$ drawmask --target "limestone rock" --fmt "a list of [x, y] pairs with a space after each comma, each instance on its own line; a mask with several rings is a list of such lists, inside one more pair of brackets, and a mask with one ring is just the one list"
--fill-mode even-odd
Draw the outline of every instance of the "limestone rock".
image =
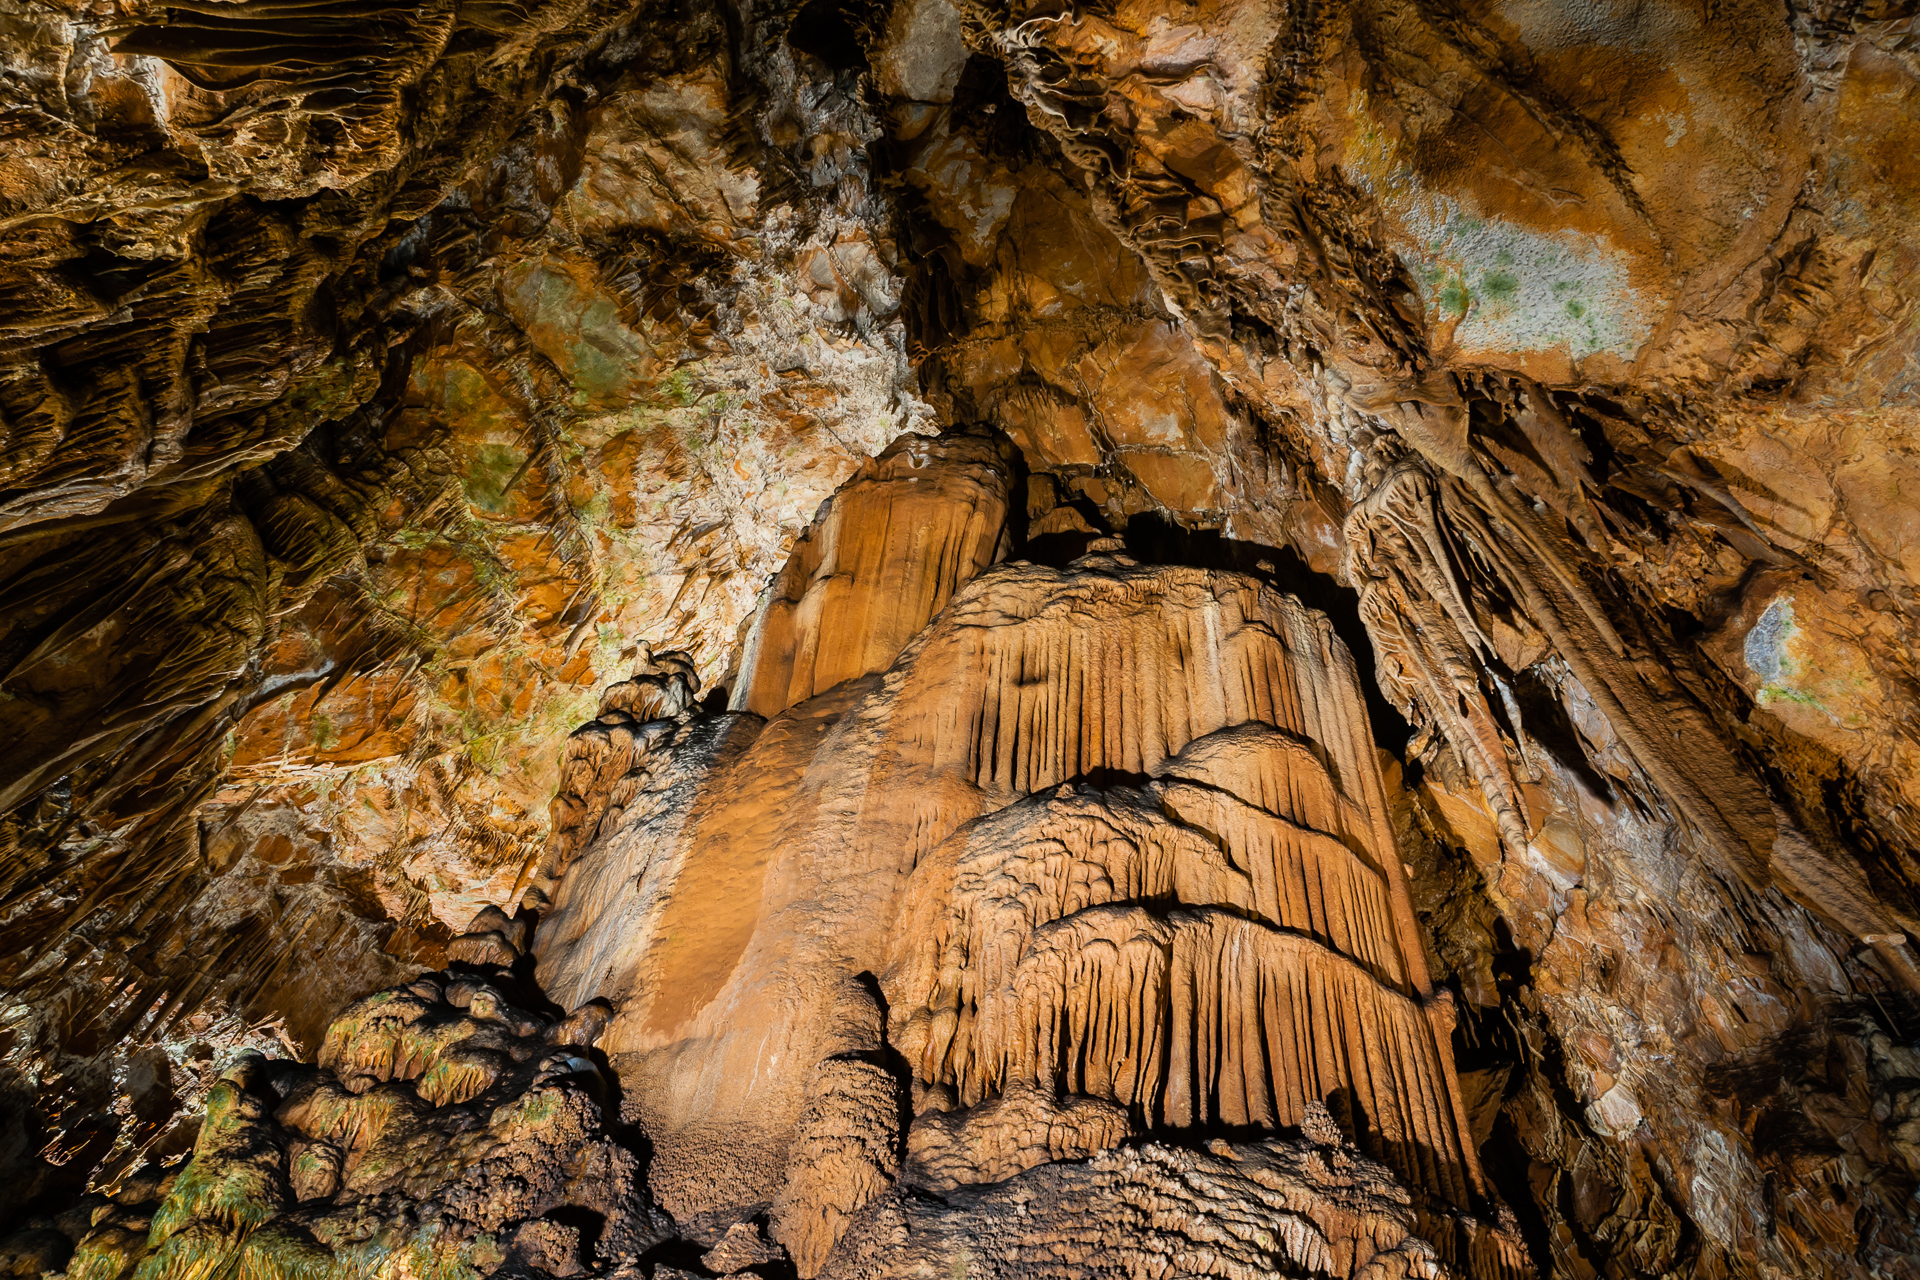
[[[1058, 570], [1023, 562], [963, 569], [946, 604], [881, 674], [852, 668], [844, 680], [741, 730], [758, 736], [678, 801], [584, 846], [536, 939], [542, 980], [565, 1001], [607, 992], [617, 1007], [605, 1042], [653, 1148], [652, 1185], [676, 1217], [747, 1213], [758, 1200], [802, 1276], [832, 1272], [842, 1238], [887, 1200], [897, 1176], [943, 1189], [1017, 1179], [1034, 1164], [1103, 1157], [1135, 1132], [1318, 1126], [1334, 1104], [1348, 1130], [1446, 1223], [1469, 1218], [1485, 1195], [1453, 1075], [1450, 1007], [1428, 981], [1351, 660], [1322, 617], [1240, 574], [1147, 566], [1108, 552]], [[897, 524], [857, 478], [822, 518], [843, 545], [869, 545], [868, 582], [917, 581], [954, 563], [937, 531], [976, 509], [969, 490], [928, 476], [914, 523]], [[776, 632], [796, 671], [834, 640], [825, 627]], [[899, 1169], [902, 1111], [921, 1110], [906, 1134], [907, 1171]], [[961, 451], [937, 464], [964, 478], [975, 464]], [[791, 606], [776, 585], [765, 608], [776, 617]]]
[[858, 151], [872, 124], [827, 69], [787, 50], [781, 13], [740, 76], [723, 12], [557, 4], [521, 9], [104, 5], [29, 4], [8, 19], [0, 109], [19, 125], [0, 164], [0, 526], [2, 794], [6, 795], [4, 983], [35, 1012], [7, 1078], [35, 1096], [7, 1183], [24, 1197], [124, 1172], [149, 1143], [190, 1144], [191, 1110], [208, 1083], [193, 1033], [167, 1049], [181, 1092], [169, 1118], [114, 1120], [115, 1081], [189, 1019], [311, 1051], [341, 1003], [448, 961], [446, 947], [483, 903], [518, 901], [517, 880], [544, 849], [561, 745], [653, 633], [724, 682], [743, 618], [820, 501], [869, 456], [933, 416], [910, 388], [889, 207]]
[[[1212, 1125], [1247, 1152], [1337, 1122], [1399, 1183], [1442, 1265], [1494, 1275], [1517, 1231], [1553, 1276], [1913, 1276], [1914, 1029], [1920, 1028], [1916, 337], [1920, 335], [1920, 79], [1908, 0], [1252, 3], [1041, 5], [1028, 0], [363, 2], [15, 0], [0, 23], [0, 1120], [1, 1266], [126, 1280], [239, 1050], [313, 1059], [337, 1010], [447, 968], [507, 999], [534, 967], [581, 1005], [549, 1034], [580, 1051], [604, 1030], [618, 1134], [679, 1218], [650, 1258], [606, 1256], [578, 1203], [507, 1226], [461, 1267], [642, 1279], [699, 1263], [738, 1224], [773, 1269], [905, 1265], [873, 1242], [950, 1208], [990, 1249], [929, 1248], [915, 1268], [1026, 1267], [1006, 1179], [1057, 1191], [1125, 1151], [1206, 1163]], [[1210, 1262], [1161, 1224], [1096, 1257], [1081, 1223], [1052, 1219], [1076, 1268], [1315, 1269], [1245, 1236]], [[334, 1263], [267, 1244], [352, 1189], [347, 1147], [290, 1133], [259, 1257]], [[484, 1082], [502, 1042], [477, 1045], [427, 1091]]]
[[916, 1116], [907, 1141], [912, 1177], [936, 1190], [947, 1191], [964, 1184], [1000, 1183], [1035, 1165], [1081, 1159], [1121, 1143], [1133, 1130], [1127, 1109], [1102, 1099], [1082, 1096], [1061, 1097], [1023, 1081], [1013, 1080], [996, 1096], [972, 1107], [951, 1111], [923, 1111]]
[[820, 1062], [808, 1083], [809, 1099], [796, 1127], [784, 1183], [771, 1211], [771, 1229], [803, 1276], [817, 1276], [853, 1215], [888, 1189], [898, 1169], [903, 1085], [884, 1064], [856, 1057], [838, 1056]]
[[[660, 1220], [646, 1207], [634, 1157], [607, 1137], [599, 1105], [606, 1082], [544, 1018], [518, 1010], [496, 987], [476, 976], [436, 975], [361, 1000], [332, 1024], [316, 1066], [250, 1056], [229, 1069], [208, 1095], [206, 1117], [191, 1159], [135, 1217], [108, 1207], [71, 1247], [78, 1273], [105, 1279], [131, 1273], [143, 1280], [217, 1272], [228, 1267], [325, 1275], [405, 1275], [426, 1264], [454, 1275], [488, 1274], [510, 1255], [557, 1277], [577, 1274], [594, 1256], [633, 1259], [659, 1236]], [[592, 1240], [564, 1219], [544, 1216], [558, 1211], [591, 1215], [601, 1226]], [[132, 1232], [150, 1216], [150, 1232]]]
[[741, 1222], [730, 1227], [721, 1242], [701, 1256], [702, 1265], [719, 1275], [729, 1275], [744, 1271], [750, 1267], [776, 1262], [784, 1256], [780, 1247], [764, 1238], [756, 1224]]
[[798, 542], [793, 556], [768, 589], [743, 656], [738, 708], [768, 717], [846, 680], [888, 668], [909, 641], [943, 608], [956, 589], [1006, 553], [1010, 539], [1007, 524], [1014, 477], [1006, 445], [983, 435], [901, 440], [866, 465], [837, 494]]
[[[1346, 1150], [1277, 1141], [1230, 1143], [1217, 1140], [1203, 1151], [1146, 1143], [1096, 1154], [1083, 1163], [1045, 1164], [990, 1187], [953, 1189], [936, 1202], [898, 1195], [872, 1208], [849, 1236], [824, 1275], [831, 1278], [966, 1273], [1055, 1277], [1187, 1276], [1278, 1273], [1318, 1277], [1439, 1277], [1455, 1274], [1416, 1233], [1406, 1194], [1385, 1170]], [[1489, 1275], [1524, 1275], [1514, 1261]]]

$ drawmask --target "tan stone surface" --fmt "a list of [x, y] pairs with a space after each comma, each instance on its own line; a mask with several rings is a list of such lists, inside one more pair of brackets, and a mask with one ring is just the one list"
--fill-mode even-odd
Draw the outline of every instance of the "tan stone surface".
[[[1218, 1247], [1148, 1224], [1143, 1246], [1096, 1251], [1059, 1205], [1190, 1205], [1153, 1191], [1203, 1147], [1110, 1133], [1115, 1098], [1162, 1119], [1170, 1081], [1190, 1114], [1311, 1117], [1297, 1043], [1362, 1046], [1355, 1061], [1414, 1062], [1381, 1029], [1251, 1023], [1336, 980], [1353, 1008], [1417, 1003], [1461, 1068], [1452, 1126], [1516, 1212], [1535, 1267], [1559, 1277], [1912, 1277], [1920, 836], [1915, 779], [1916, 65], [1907, 3], [1124, 2], [1064, 9], [1011, 0], [661, 6], [19, 0], [0, 27], [0, 1215], [31, 1211], [0, 1269], [121, 1280], [235, 1050], [316, 1053], [333, 1011], [427, 969], [506, 960], [525, 907], [619, 1007], [621, 1143], [665, 1135], [649, 1177], [685, 1212], [645, 1274], [833, 1267], [832, 1241], [864, 1231], [860, 1268], [1039, 1267], [1021, 1212], [1065, 1241], [1049, 1268], [1273, 1269], [1267, 1219]], [[1330, 615], [1355, 663], [1326, 674], [1383, 751], [1309, 761], [1319, 732], [1261, 706], [1232, 713], [1306, 736], [1288, 747], [1217, 732], [1234, 646], [1148, 616], [1275, 632], [1275, 587]], [[616, 1271], [580, 1216], [526, 1224], [497, 1263], [559, 1277]], [[947, 521], [916, 487], [918, 438], [963, 423], [994, 431]], [[1413, 1208], [1444, 1266], [1497, 1271], [1500, 1231]], [[1081, 1052], [1185, 1040], [1192, 1056], [1088, 1075]], [[968, 1202], [918, 1250], [871, 1252], [929, 1217], [936, 1180]], [[880, 552], [910, 532], [955, 553], [932, 573]], [[1105, 1092], [1093, 1097], [994, 1081], [1053, 1072]], [[301, 1187], [323, 1183], [326, 1157], [299, 1149]], [[1420, 1193], [1410, 1161], [1354, 1135]], [[1098, 751], [1064, 732], [1096, 706]], [[1049, 1200], [971, 1181], [990, 1167]], [[99, 1210], [98, 1250], [67, 1258]]]
[[[444, 945], [484, 903], [507, 901], [544, 846], [565, 741], [650, 637], [692, 653], [708, 683], [724, 683], [756, 593], [820, 503], [861, 461], [932, 417], [909, 387], [887, 206], [846, 144], [816, 167], [810, 200], [761, 200], [768, 145], [731, 124], [750, 91], [715, 68], [725, 22], [562, 5], [520, 15], [248, 9], [169, 17], [141, 5], [24, 9], [5, 44], [8, 119], [24, 121], [0, 165], [5, 351], [0, 362], [0, 448], [10, 480], [0, 574], [10, 592], [0, 729], [7, 808], [5, 983], [21, 998], [7, 1078], [55, 1081], [20, 1153], [42, 1179], [116, 1170], [155, 1134], [119, 1137], [96, 1120], [130, 1055], [190, 1018], [313, 1049], [329, 1015], [345, 1000], [445, 962]], [[858, 105], [806, 96], [791, 58], [770, 69], [764, 113], [795, 141], [868, 131]], [[294, 70], [259, 81], [220, 47], [237, 31], [276, 32]], [[314, 56], [364, 17], [388, 43], [331, 84]], [[226, 1031], [168, 1048], [187, 1112], [205, 1073], [192, 1052], [228, 1051]], [[635, 80], [617, 70], [643, 44], [664, 54]], [[162, 1123], [174, 1149], [192, 1132]]]
[[[1320, 1277], [1438, 1277], [1455, 1274], [1414, 1231], [1415, 1214], [1386, 1171], [1347, 1150], [1286, 1143], [1234, 1144], [1216, 1140], [1205, 1151], [1150, 1144], [1099, 1154], [1084, 1163], [1047, 1164], [991, 1188], [952, 1192], [939, 1201], [887, 1200], [851, 1235], [825, 1277], [911, 1276], [960, 1270], [1063, 1278], [1284, 1274]], [[1513, 1274], [1493, 1265], [1480, 1274]]]
[[732, 705], [766, 718], [853, 678], [887, 669], [905, 646], [943, 608], [956, 589], [1006, 553], [1012, 540], [1007, 525], [1014, 487], [1013, 460], [1004, 444], [985, 436], [902, 440], [865, 465], [835, 496], [828, 510], [798, 539], [793, 557], [768, 588], [741, 657], [740, 687]]
[[[651, 1186], [677, 1218], [746, 1213], [770, 1201], [769, 1227], [805, 1276], [832, 1269], [835, 1245], [903, 1175], [945, 1186], [997, 1181], [1043, 1161], [1085, 1157], [1147, 1130], [1294, 1129], [1332, 1105], [1354, 1138], [1445, 1213], [1471, 1213], [1484, 1194], [1454, 1084], [1448, 1004], [1430, 988], [1351, 660], [1324, 620], [1247, 577], [1091, 555], [1060, 571], [1022, 563], [955, 569], [948, 530], [977, 515], [972, 436], [934, 441], [911, 522], [856, 476], [818, 526], [871, 564], [850, 585], [898, 596], [898, 582], [955, 586], [951, 599], [883, 672], [861, 672], [772, 715], [660, 720], [656, 746], [591, 784], [609, 806], [685, 753], [711, 769], [702, 783], [659, 792], [678, 799], [599, 826], [563, 876], [537, 945], [542, 983], [564, 1002], [604, 995], [616, 1009], [604, 1042], [652, 1148]], [[848, 643], [826, 628], [774, 627], [794, 607], [775, 582], [755, 642], [793, 670], [818, 661], [812, 647]], [[788, 567], [804, 583], [839, 562], [801, 543]], [[755, 731], [751, 745], [720, 762], [699, 742]], [[856, 594], [833, 621], [858, 637], [869, 614]], [[915, 1112], [901, 1175], [899, 1124], [909, 1101]]]

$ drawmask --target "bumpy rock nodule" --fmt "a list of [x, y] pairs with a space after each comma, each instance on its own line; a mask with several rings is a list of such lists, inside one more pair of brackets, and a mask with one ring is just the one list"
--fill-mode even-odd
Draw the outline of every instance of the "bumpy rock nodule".
[[[613, 1086], [591, 1055], [607, 1020], [604, 1006], [589, 1004], [558, 1019], [528, 1012], [508, 995], [518, 986], [507, 967], [490, 961], [416, 979], [357, 1001], [333, 1021], [314, 1064], [247, 1054], [227, 1068], [208, 1092], [197, 1142], [185, 1166], [97, 1200], [89, 1221], [69, 1224], [67, 1275], [95, 1280], [169, 1280], [225, 1274], [333, 1277], [476, 1276], [513, 1263], [562, 1277], [633, 1262], [666, 1233], [667, 1221], [649, 1207], [640, 1160], [609, 1132], [605, 1108]], [[489, 911], [456, 944], [512, 962], [519, 954], [505, 935], [517, 932], [500, 912]]]

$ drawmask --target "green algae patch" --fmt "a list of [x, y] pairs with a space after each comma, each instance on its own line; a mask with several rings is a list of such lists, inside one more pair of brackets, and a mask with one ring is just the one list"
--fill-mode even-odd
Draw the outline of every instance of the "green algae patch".
[[507, 512], [510, 487], [525, 469], [527, 453], [504, 444], [493, 442], [482, 442], [468, 448], [462, 481], [464, 490], [470, 502], [489, 513], [500, 514]]
[[1575, 360], [1602, 353], [1630, 360], [1650, 334], [1661, 305], [1632, 284], [1629, 255], [1603, 237], [1568, 229], [1546, 232], [1473, 211], [1448, 194], [1428, 188], [1401, 153], [1399, 143], [1372, 118], [1366, 94], [1356, 94], [1353, 118], [1356, 131], [1350, 154], [1353, 177], [1384, 209], [1392, 247], [1409, 266], [1432, 324], [1454, 324], [1453, 341], [1462, 352], [1491, 354], [1562, 350]]
[[1781, 716], [1791, 727], [1818, 737], [1826, 730], [1860, 731], [1871, 726], [1880, 695], [1879, 683], [1860, 651], [1840, 638], [1818, 630], [1809, 631], [1796, 616], [1794, 596], [1783, 594], [1771, 601], [1744, 638], [1742, 650], [1745, 663], [1759, 681], [1754, 701]]
[[617, 299], [602, 288], [548, 262], [537, 260], [521, 263], [508, 271], [503, 298], [509, 311], [534, 348], [551, 362], [575, 389], [574, 402], [578, 408], [612, 407], [632, 399], [644, 392], [659, 362], [646, 339], [624, 322]]
[[136, 1269], [135, 1280], [210, 1280], [229, 1271], [248, 1235], [279, 1212], [290, 1194], [282, 1167], [284, 1152], [266, 1124], [269, 1108], [232, 1079], [222, 1079], [207, 1093], [205, 1117], [193, 1157], [154, 1216], [148, 1242], [148, 1255]]
[[[598, 1103], [570, 1057], [556, 1076], [554, 1025], [545, 1017], [515, 1008], [495, 985], [505, 971], [476, 963], [456, 974], [430, 975], [357, 1001], [330, 1024], [315, 1065], [253, 1057], [238, 1062], [207, 1094], [205, 1121], [191, 1161], [174, 1177], [146, 1232], [145, 1210], [122, 1210], [76, 1252], [77, 1280], [116, 1280], [137, 1257], [136, 1280], [478, 1280], [506, 1263], [518, 1227], [571, 1205], [610, 1224], [636, 1219], [629, 1258], [657, 1238], [636, 1163], [604, 1135]], [[582, 1184], [574, 1175], [583, 1159], [600, 1173]]]
[[243, 1233], [276, 1214], [286, 1186], [278, 1170], [282, 1152], [259, 1130], [267, 1112], [264, 1104], [229, 1080], [221, 1080], [207, 1093], [205, 1118], [194, 1155], [153, 1220], [151, 1242], [167, 1241], [193, 1220], [213, 1220], [233, 1233]]

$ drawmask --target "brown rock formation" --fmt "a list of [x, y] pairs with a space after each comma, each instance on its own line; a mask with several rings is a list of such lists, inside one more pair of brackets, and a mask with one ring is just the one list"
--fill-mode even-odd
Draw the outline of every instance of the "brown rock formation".
[[[154, 1280], [225, 1273], [341, 1276], [485, 1273], [511, 1260], [563, 1277], [603, 1262], [630, 1261], [657, 1239], [660, 1223], [647, 1207], [634, 1155], [608, 1137], [600, 1112], [607, 1082], [586, 1056], [605, 1023], [605, 1009], [591, 1004], [556, 1022], [515, 1007], [495, 983], [512, 981], [499, 965], [426, 977], [358, 1001], [330, 1025], [314, 1066], [252, 1055], [228, 1069], [206, 1094], [205, 1115], [190, 1162], [162, 1180], [137, 1180], [110, 1201], [95, 1195], [90, 1221], [64, 1222], [63, 1262], [69, 1275]], [[466, 937], [501, 937], [484, 917]], [[594, 1222], [593, 1236], [582, 1238], [581, 1220]]]
[[[1485, 1198], [1451, 1062], [1452, 1005], [1429, 981], [1352, 661], [1324, 619], [1244, 576], [1089, 555], [1060, 571], [1027, 563], [956, 572], [952, 530], [994, 526], [993, 487], [979, 485], [976, 436], [924, 447], [909, 522], [858, 477], [796, 550], [788, 577], [833, 582], [812, 542], [857, 549], [872, 567], [840, 588], [840, 609], [812, 628], [790, 626], [792, 593], [770, 592], [746, 687], [791, 688], [789, 672], [821, 669], [814, 644], [856, 655], [855, 676], [773, 714], [725, 716], [750, 743], [719, 759], [686, 730], [661, 722], [657, 752], [697, 754], [707, 780], [598, 832], [567, 871], [539, 940], [542, 982], [563, 1001], [607, 994], [618, 1009], [604, 1042], [652, 1146], [652, 1186], [675, 1217], [744, 1216], [771, 1203], [770, 1227], [805, 1277], [827, 1268], [837, 1242], [900, 1175], [900, 1112], [912, 1105], [905, 1147], [932, 1186], [998, 1181], [1037, 1163], [1085, 1157], [1139, 1132], [1299, 1128], [1313, 1108], [1335, 1107], [1351, 1135], [1438, 1210], [1469, 1216]], [[877, 651], [862, 577], [882, 600], [952, 598], [897, 655]], [[632, 752], [628, 775], [603, 782], [605, 806], [672, 765]]]
[[[297, 1233], [350, 1220], [436, 1275], [956, 1274], [1501, 1273], [1519, 1258], [1495, 1205], [1513, 1208], [1530, 1267], [1556, 1277], [1913, 1277], [1920, 1250], [1920, 851], [1914, 509], [1918, 65], [1907, 0], [1596, 3], [925, 0], [395, 5], [244, 0], [18, 0], [0, 18], [0, 1087], [0, 1271], [237, 1265], [247, 1275], [390, 1265]], [[446, 969], [538, 1006], [522, 954], [538, 917], [539, 978], [567, 1000], [607, 997], [606, 1128], [583, 1112], [521, 1153], [617, 1163], [664, 1204], [632, 1219], [546, 1173], [472, 1212], [479, 1105], [414, 1080], [393, 1183], [348, 1179], [317, 1209], [287, 1198], [326, 1183], [322, 1138], [262, 1114], [295, 1066], [228, 1070], [241, 1050], [315, 1063], [336, 1011]], [[241, 1199], [160, 1208], [195, 1168]], [[459, 1072], [528, 1038], [494, 1028]], [[460, 1025], [440, 983], [418, 1026]]]
[[768, 589], [742, 657], [742, 680], [733, 706], [767, 718], [847, 680], [886, 669], [905, 646], [943, 608], [956, 589], [1006, 553], [1011, 539], [1007, 526], [1013, 481], [1005, 446], [982, 436], [899, 441], [856, 473], [797, 542], [793, 556]]
[[[286, 1039], [312, 1053], [333, 1010], [445, 959], [444, 945], [484, 903], [513, 901], [516, 877], [545, 844], [560, 745], [637, 658], [632, 641], [659, 618], [710, 672], [730, 654], [758, 590], [820, 501], [868, 455], [931, 417], [908, 389], [886, 198], [871, 189], [857, 139], [872, 132], [858, 103], [818, 86], [782, 44], [736, 57], [721, 11], [375, 9], [30, 4], [5, 21], [7, 153], [0, 163], [0, 447], [9, 476], [1, 538], [0, 715], [0, 886], [9, 1013], [7, 1178], [24, 1198], [190, 1144], [193, 1102], [216, 1075], [198, 1055]], [[748, 99], [785, 143], [737, 125]]]
[[[1385, 1170], [1334, 1141], [1318, 1147], [1308, 1142], [1229, 1143], [1215, 1138], [1204, 1150], [1150, 1143], [1099, 1153], [1082, 1163], [1048, 1164], [992, 1187], [951, 1192], [940, 1202], [895, 1195], [879, 1204], [850, 1235], [823, 1275], [833, 1278], [952, 1274], [956, 1269], [1062, 1278], [1175, 1274], [1290, 1274], [1315, 1277], [1429, 1277], [1449, 1274], [1445, 1264], [1416, 1233], [1406, 1193]], [[1515, 1274], [1490, 1259], [1483, 1275]]]

